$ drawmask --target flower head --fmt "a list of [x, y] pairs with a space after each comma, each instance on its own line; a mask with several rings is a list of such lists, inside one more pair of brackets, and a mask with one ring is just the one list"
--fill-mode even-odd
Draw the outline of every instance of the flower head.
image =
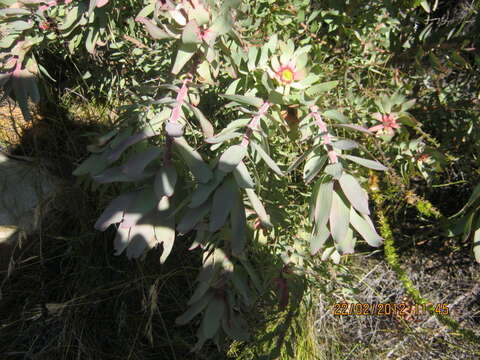
[[277, 57], [273, 56], [271, 63], [272, 64], [271, 68], [268, 68], [267, 71], [271, 78], [277, 80], [279, 84], [284, 85], [290, 85], [295, 81], [299, 80], [303, 77], [301, 73], [297, 68], [294, 60], [290, 60], [284, 63], [280, 63]]
[[398, 129], [401, 125], [397, 123], [396, 118], [394, 114], [384, 114], [376, 113], [372, 115], [376, 120], [381, 122], [381, 124], [369, 128], [369, 130], [373, 132], [377, 132], [378, 135], [386, 134], [387, 135], [393, 135], [395, 130], [393, 129]]

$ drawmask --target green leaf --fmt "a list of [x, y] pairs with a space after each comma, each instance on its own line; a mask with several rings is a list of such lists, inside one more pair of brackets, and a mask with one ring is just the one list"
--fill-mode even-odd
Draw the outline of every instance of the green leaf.
[[353, 231], [350, 227], [349, 229], [348, 227], [346, 235], [343, 240], [335, 244], [335, 246], [337, 250], [340, 254], [353, 254], [356, 241], [356, 240], [353, 236]]
[[270, 157], [261, 146], [254, 141], [250, 141], [250, 144], [253, 148], [260, 156], [264, 161], [277, 175], [281, 176], [285, 175], [283, 173], [276, 163]]
[[154, 189], [156, 194], [159, 199], [165, 196], [169, 197], [173, 195], [176, 182], [177, 182], [177, 173], [175, 167], [171, 165], [166, 165], [161, 168], [157, 173], [155, 177], [154, 184]]
[[154, 195], [153, 188], [147, 187], [138, 192], [135, 198], [125, 211], [122, 222], [120, 227], [127, 228], [136, 225], [139, 220], [148, 213], [155, 208], [158, 203], [158, 201]]
[[177, 231], [182, 234], [186, 234], [187, 233], [194, 228], [196, 224], [202, 220], [209, 212], [211, 207], [211, 201], [205, 203], [199, 207], [194, 208], [190, 208], [187, 210], [177, 226]]
[[101, 172], [108, 167], [109, 163], [102, 154], [98, 155], [94, 154], [96, 155], [91, 155], [85, 160], [71, 173], [75, 176], [80, 176], [90, 174], [95, 175]]
[[217, 144], [222, 143], [229, 140], [237, 138], [240, 136], [242, 136], [242, 134], [237, 132], [232, 132], [228, 133], [220, 134], [219, 135], [205, 139], [205, 142], [212, 144]]
[[263, 226], [271, 227], [273, 226], [270, 221], [270, 218], [266, 212], [265, 208], [256, 194], [252, 189], [245, 189], [247, 195], [254, 210], [257, 214], [258, 215], [261, 222]]
[[226, 150], [221, 156], [219, 160], [218, 166], [219, 170], [223, 171], [224, 173], [228, 173], [234, 170], [247, 154], [247, 147], [240, 145], [233, 145]]
[[309, 87], [305, 92], [306, 92], [308, 96], [315, 97], [324, 92], [330, 91], [330, 90], [334, 88], [338, 85], [339, 81], [328, 81], [330, 82], [326, 82]]
[[231, 275], [232, 283], [236, 291], [240, 294], [244, 301], [247, 306], [253, 305], [253, 297], [252, 299], [250, 288], [249, 288], [246, 274], [237, 267], [236, 267], [234, 272]]
[[225, 305], [224, 299], [216, 295], [209, 303], [204, 315], [201, 325], [202, 331], [207, 339], [212, 338], [217, 332], [220, 326], [220, 323], [223, 316], [224, 315]]
[[357, 213], [353, 207], [351, 207], [350, 212], [350, 222], [352, 226], [362, 237], [369, 245], [374, 247], [378, 247], [382, 244], [383, 240], [378, 234], [375, 229], [366, 219], [362, 217]]
[[188, 323], [197, 315], [207, 307], [211, 302], [214, 297], [214, 291], [209, 291], [198, 301], [192, 304], [189, 309], [175, 320], [176, 325], [185, 325]]
[[350, 124], [331, 124], [331, 126], [336, 127], [344, 128], [361, 132], [371, 135], [373, 135], [373, 133], [366, 128], [358, 125]]
[[23, 31], [29, 29], [33, 27], [34, 23], [33, 21], [29, 23], [30, 22], [19, 20], [11, 22], [8, 23], [8, 28], [11, 30], [19, 31]]
[[358, 211], [363, 214], [369, 215], [370, 213], [368, 205], [368, 197], [364, 189], [360, 185], [356, 179], [351, 175], [344, 172], [339, 179], [339, 183], [342, 190], [346, 197], [352, 205]]
[[310, 249], [311, 255], [315, 255], [317, 252], [323, 248], [323, 246], [330, 235], [328, 228], [324, 225], [320, 226], [316, 226], [314, 231], [310, 238]]
[[232, 310], [230, 317], [224, 316], [222, 320], [222, 328], [228, 336], [235, 340], [240, 341], [248, 341], [249, 337], [249, 333], [246, 329], [246, 323]]
[[337, 110], [328, 110], [324, 112], [323, 111], [322, 115], [327, 118], [331, 119], [336, 120], [342, 123], [346, 123], [348, 122], [348, 118], [340, 112]]
[[316, 195], [315, 203], [315, 207], [314, 218], [316, 228], [319, 229], [327, 224], [330, 215], [332, 203], [333, 192], [333, 181], [328, 181], [324, 178], [317, 180], [318, 187], [318, 191]]
[[250, 105], [259, 108], [262, 106], [263, 102], [264, 101], [260, 98], [251, 96], [235, 95], [231, 95], [223, 94], [221, 96], [229, 100], [242, 104]]
[[136, 177], [141, 176], [147, 165], [161, 155], [162, 151], [159, 147], [151, 147], [146, 150], [131, 156], [122, 167], [122, 172], [130, 177]]
[[327, 160], [327, 156], [325, 155], [318, 155], [311, 157], [305, 164], [303, 172], [303, 177], [306, 184], [310, 183], [315, 177], [323, 168]]
[[335, 191], [333, 191], [332, 198], [332, 202], [329, 219], [330, 225], [330, 230], [333, 238], [336, 244], [341, 244], [345, 239], [347, 235], [350, 220], [350, 206], [345, 203], [339, 194]]
[[189, 45], [193, 45], [201, 43], [201, 39], [199, 38], [198, 34], [200, 30], [196, 22], [197, 21], [189, 21], [183, 29], [182, 36], [182, 42], [185, 44]]
[[343, 140], [336, 141], [332, 143], [332, 146], [337, 149], [344, 150], [351, 150], [356, 148], [359, 146], [358, 143], [352, 140], [347, 139], [343, 139]]
[[332, 177], [337, 180], [340, 178], [343, 173], [343, 167], [341, 163], [333, 163], [335, 164], [330, 164], [326, 166], [324, 172]]
[[179, 152], [181, 156], [184, 160], [192, 173], [200, 182], [205, 183], [212, 179], [213, 175], [211, 170], [201, 157], [199, 153], [189, 146], [183, 137], [174, 138], [173, 143], [175, 147]]
[[237, 183], [239, 187], [244, 188], [254, 188], [254, 182], [250, 175], [248, 170], [242, 160], [238, 165], [233, 171], [233, 174]]
[[474, 251], [475, 258], [478, 263], [480, 263], [480, 229], [477, 229], [474, 234], [473, 253]]
[[232, 255], [238, 257], [243, 256], [247, 238], [246, 229], [246, 215], [245, 210], [242, 199], [239, 192], [237, 193], [233, 200], [233, 203], [230, 216], [232, 233], [231, 236], [231, 245]]
[[191, 305], [200, 300], [210, 288], [210, 284], [207, 282], [200, 281], [197, 287], [194, 292], [187, 304], [190, 305]]
[[386, 167], [377, 161], [367, 159], [354, 156], [350, 155], [342, 155], [344, 158], [354, 162], [362, 166], [375, 170], [382, 171], [386, 171], [387, 169]]
[[226, 174], [224, 172], [217, 169], [214, 174], [213, 178], [208, 183], [204, 184], [200, 184], [194, 192], [193, 191], [191, 202], [187, 207], [194, 208], [200, 205], [206, 201], [210, 195], [217, 187], [221, 183], [223, 179]]
[[118, 223], [122, 221], [124, 211], [127, 209], [135, 198], [136, 193], [127, 193], [119, 196], [112, 200], [95, 223], [94, 228], [100, 231], [104, 231], [112, 224]]
[[205, 138], [209, 138], [213, 136], [214, 134], [214, 129], [212, 125], [204, 115], [201, 111], [200, 109], [195, 106], [188, 104], [189, 107], [192, 111], [199, 122], [202, 129], [203, 134]]
[[238, 189], [236, 184], [232, 176], [228, 176], [215, 192], [213, 197], [212, 206], [210, 217], [209, 231], [213, 233], [221, 228], [225, 223], [229, 215], [232, 208], [234, 202], [237, 196]]
[[171, 72], [176, 75], [181, 71], [184, 66], [193, 56], [196, 53], [198, 46], [197, 44], [183, 44], [182, 42], [182, 44], [178, 50], [173, 67]]
[[163, 248], [161, 256], [159, 260], [160, 264], [164, 264], [166, 260], [172, 251], [175, 239], [175, 221], [173, 217], [169, 218], [163, 219], [164, 224], [159, 224], [154, 227], [155, 234], [158, 241], [162, 243]]

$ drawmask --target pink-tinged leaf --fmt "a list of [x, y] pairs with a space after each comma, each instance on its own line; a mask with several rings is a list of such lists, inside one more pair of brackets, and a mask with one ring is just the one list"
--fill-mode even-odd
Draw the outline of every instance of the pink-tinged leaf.
[[229, 100], [237, 102], [237, 103], [249, 105], [259, 108], [264, 104], [264, 101], [260, 98], [251, 96], [235, 95], [229, 95], [225, 94], [221, 96]]
[[131, 156], [127, 161], [122, 167], [122, 172], [130, 177], [136, 177], [141, 176], [143, 172], [147, 165], [157, 158], [162, 152], [161, 148], [153, 147], [147, 150], [135, 155]]
[[348, 155], [342, 155], [344, 158], [354, 162], [365, 167], [375, 170], [381, 171], [385, 171], [388, 169], [383, 165], [377, 161], [361, 158], [356, 156]]
[[183, 127], [181, 124], [172, 122], [168, 122], [165, 127], [165, 129], [168, 135], [172, 137], [179, 137], [183, 136], [184, 132]]
[[333, 240], [338, 244], [344, 241], [348, 231], [350, 219], [350, 208], [343, 200], [339, 194], [335, 191], [333, 191], [332, 198], [332, 202], [329, 219], [330, 225], [330, 230]]
[[383, 240], [378, 234], [373, 226], [373, 224], [366, 219], [371, 220], [367, 217], [363, 217], [358, 214], [353, 207], [350, 210], [350, 222], [352, 226], [362, 237], [369, 245], [374, 247], [378, 247], [382, 244]]
[[239, 257], [243, 255], [247, 239], [246, 228], [246, 217], [245, 210], [242, 199], [238, 192], [233, 200], [233, 204], [230, 216], [232, 233], [231, 241], [231, 245], [232, 255]]
[[232, 176], [228, 176], [224, 181], [218, 188], [215, 192], [213, 198], [211, 212], [210, 216], [209, 231], [213, 233], [221, 228], [225, 223], [229, 215], [238, 192], [238, 188]]
[[165, 196], [169, 197], [173, 195], [175, 186], [177, 181], [177, 173], [175, 168], [171, 165], [168, 165], [161, 168], [157, 173], [155, 178], [154, 185], [155, 192], [158, 198]]
[[247, 154], [247, 148], [243, 146], [239, 145], [233, 145], [226, 150], [221, 156], [219, 160], [218, 167], [222, 172], [228, 173], [234, 170]]
[[164, 30], [160, 28], [152, 21], [151, 20], [144, 17], [139, 17], [135, 20], [145, 25], [147, 31], [154, 40], [158, 40], [169, 39], [173, 37]]
[[352, 124], [332, 124], [329, 126], [344, 128], [361, 132], [371, 135], [373, 135], [373, 133], [366, 128], [358, 125]]
[[340, 185], [342, 190], [346, 197], [356, 210], [363, 214], [369, 215], [370, 213], [368, 205], [368, 197], [364, 189], [360, 185], [356, 179], [352, 175], [345, 173], [343, 173], [339, 180]]
[[156, 135], [154, 131], [150, 128], [146, 128], [139, 132], [135, 134], [128, 137], [122, 141], [114, 148], [109, 151], [107, 155], [107, 159], [111, 162], [118, 160], [124, 151], [129, 147], [141, 141]]
[[123, 217], [123, 213], [135, 198], [136, 193], [130, 193], [126, 194], [123, 194], [113, 199], [101, 215], [94, 225], [95, 229], [100, 231], [104, 231], [112, 224], [121, 222]]
[[310, 249], [311, 255], [313, 255], [317, 254], [317, 252], [323, 248], [323, 246], [330, 235], [330, 233], [328, 229], [325, 225], [320, 225], [322, 226], [315, 226], [315, 229], [310, 238]]
[[108, 3], [108, 0], [97, 0], [96, 5], [97, 8], [100, 8], [104, 6]]

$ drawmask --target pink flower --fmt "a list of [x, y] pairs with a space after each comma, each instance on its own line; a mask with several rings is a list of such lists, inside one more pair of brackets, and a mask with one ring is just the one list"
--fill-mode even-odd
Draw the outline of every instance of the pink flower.
[[39, 29], [43, 31], [48, 30], [50, 26], [48, 22], [46, 21], [42, 22], [39, 25]]
[[270, 77], [276, 79], [279, 83], [284, 85], [288, 85], [295, 81], [299, 80], [301, 78], [300, 73], [296, 70], [294, 61], [291, 60], [283, 64], [279, 63], [277, 58], [273, 56], [272, 61], [272, 70], [268, 69], [268, 74], [269, 72]]
[[377, 120], [381, 122], [381, 124], [369, 128], [369, 130], [373, 132], [377, 132], [377, 134], [380, 134], [393, 135], [395, 130], [393, 129], [397, 129], [401, 126], [396, 121], [395, 115], [391, 114], [386, 114], [374, 113], [372, 116]]

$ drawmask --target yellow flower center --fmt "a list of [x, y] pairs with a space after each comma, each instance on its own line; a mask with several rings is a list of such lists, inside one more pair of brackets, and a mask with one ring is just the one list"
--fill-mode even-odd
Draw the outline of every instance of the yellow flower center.
[[292, 71], [292, 70], [288, 69], [283, 69], [280, 74], [282, 81], [288, 83], [293, 81], [294, 75]]

